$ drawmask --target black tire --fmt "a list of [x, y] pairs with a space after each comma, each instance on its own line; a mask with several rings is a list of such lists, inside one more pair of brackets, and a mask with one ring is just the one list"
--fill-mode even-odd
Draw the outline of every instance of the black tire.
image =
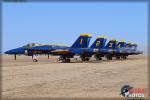
[[95, 54], [95, 59], [98, 61], [102, 60], [102, 58], [100, 56], [96, 55]]
[[128, 58], [125, 56], [120, 57], [124, 60]]
[[62, 59], [62, 62], [65, 63], [70, 63], [70, 59]]
[[61, 58], [58, 58], [57, 61], [61, 61]]
[[103, 59], [101, 57], [97, 57], [96, 60], [99, 61]]
[[106, 59], [109, 60], [109, 58], [110, 57], [106, 56]]
[[66, 59], [66, 62], [69, 63], [70, 63], [70, 59]]
[[116, 59], [119, 60], [121, 58], [118, 56], [116, 56]]
[[124, 55], [124, 59], [127, 59], [126, 55], [125, 57]]
[[112, 60], [112, 57], [110, 55], [109, 60]]
[[37, 59], [33, 59], [33, 62], [37, 62]]
[[89, 61], [89, 58], [85, 58], [85, 61]]
[[107, 60], [112, 60], [112, 56], [106, 56]]
[[62, 59], [62, 63], [66, 63], [66, 59]]
[[81, 57], [83, 56], [80, 57], [82, 61], [85, 61], [85, 57]]

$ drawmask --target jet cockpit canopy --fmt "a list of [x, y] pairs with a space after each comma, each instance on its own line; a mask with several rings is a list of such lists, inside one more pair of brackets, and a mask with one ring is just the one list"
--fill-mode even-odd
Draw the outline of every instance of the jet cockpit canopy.
[[42, 44], [34, 43], [29, 43], [24, 46], [23, 47], [27, 48], [31, 48], [37, 46], [42, 46]]

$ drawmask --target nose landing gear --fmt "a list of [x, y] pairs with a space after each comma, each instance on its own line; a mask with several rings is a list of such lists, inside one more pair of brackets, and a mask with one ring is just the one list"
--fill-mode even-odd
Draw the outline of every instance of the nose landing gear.
[[34, 55], [32, 55], [32, 58], [33, 62], [37, 62], [38, 61], [36, 56]]
[[37, 62], [37, 59], [33, 59], [33, 62]]

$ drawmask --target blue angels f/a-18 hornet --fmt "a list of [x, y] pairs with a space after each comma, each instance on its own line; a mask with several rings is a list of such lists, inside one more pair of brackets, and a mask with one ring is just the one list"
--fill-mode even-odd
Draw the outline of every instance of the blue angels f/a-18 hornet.
[[76, 55], [79, 55], [83, 62], [84, 61], [89, 61], [90, 57], [92, 57], [93, 54], [96, 59], [96, 60], [100, 60], [105, 56], [108, 60], [112, 60], [112, 57], [117, 57], [115, 58], [120, 59], [120, 57], [126, 59], [126, 57], [129, 55], [140, 54], [143, 52], [135, 50], [137, 49], [137, 45], [135, 44], [128, 43], [126, 44], [125, 42], [121, 41], [117, 43], [117, 41], [115, 40], [110, 40], [105, 47], [106, 39], [106, 37], [101, 37], [103, 36], [98, 37], [90, 47], [88, 47], [89, 45], [90, 40], [92, 35], [90, 34], [81, 34], [78, 38], [73, 44], [72, 46], [68, 47], [69, 46], [53, 45], [48, 45], [36, 44], [34, 43], [28, 44], [22, 47], [6, 51], [5, 53], [14, 55], [14, 59], [16, 60], [16, 55], [20, 55], [23, 54], [28, 56], [32, 56], [34, 62], [37, 62], [37, 58], [36, 60], [33, 56], [39, 54], [47, 54], [49, 59], [49, 55], [54, 55], [59, 56], [61, 57], [57, 60], [61, 60], [63, 62], [70, 62], [70, 58], [72, 58]]
[[[39, 54], [48, 54], [48, 58], [49, 56], [49, 54], [54, 55], [58, 55], [60, 56], [60, 60], [62, 60], [64, 62], [70, 62], [70, 59], [68, 58], [72, 58], [75, 54], [81, 54], [79, 53], [83, 51], [82, 48], [88, 48], [91, 37], [91, 34], [81, 34], [78, 38], [73, 44], [72, 46], [68, 47], [69, 46], [53, 45], [47, 45], [37, 44], [33, 43], [25, 45], [26, 46], [21, 47], [6, 51], [5, 53], [8, 54], [14, 55], [14, 59], [16, 60], [16, 55], [20, 55], [23, 54], [28, 56], [32, 56], [32, 58], [34, 58], [33, 56]], [[36, 62], [37, 60], [38, 59], [33, 59], [33, 61]]]

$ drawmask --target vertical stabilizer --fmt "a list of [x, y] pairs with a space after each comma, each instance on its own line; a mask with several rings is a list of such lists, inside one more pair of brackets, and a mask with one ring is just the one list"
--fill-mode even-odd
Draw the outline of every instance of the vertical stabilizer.
[[117, 47], [117, 40], [110, 40], [105, 47], [105, 48], [114, 49]]
[[97, 49], [104, 48], [106, 41], [107, 38], [103, 36], [104, 37], [101, 36], [97, 38], [91, 46], [90, 48], [96, 48]]
[[117, 47], [118, 48], [122, 48], [126, 46], [126, 42], [123, 40], [122, 40], [118, 42]]
[[81, 34], [78, 38], [73, 44], [71, 47], [74, 48], [87, 48], [89, 45], [90, 40], [92, 35], [90, 34]]

